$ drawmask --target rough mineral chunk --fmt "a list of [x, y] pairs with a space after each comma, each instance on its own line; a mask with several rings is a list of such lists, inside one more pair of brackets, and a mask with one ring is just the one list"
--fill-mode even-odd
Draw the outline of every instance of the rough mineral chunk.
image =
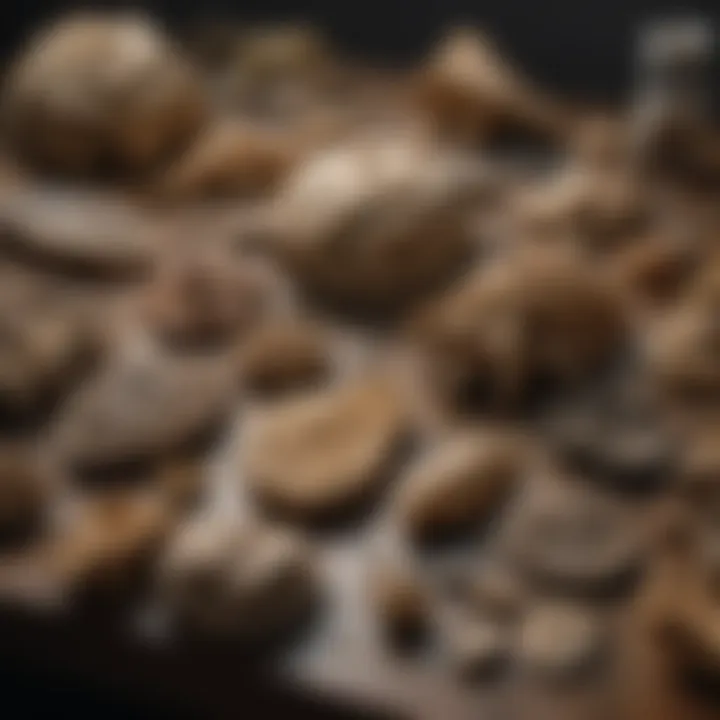
[[521, 471], [522, 458], [517, 443], [501, 432], [488, 431], [453, 437], [443, 443], [426, 457], [421, 457], [409, 471], [401, 486], [397, 503], [397, 511], [400, 522], [415, 537], [420, 539], [459, 530], [487, 520], [511, 490]]
[[39, 528], [49, 497], [49, 486], [30, 447], [14, 446], [0, 447], [0, 537], [17, 537], [34, 528]]
[[456, 398], [470, 387], [484, 387], [490, 401], [506, 405], [522, 401], [536, 378], [567, 384], [580, 380], [605, 362], [616, 352], [626, 336], [627, 328], [621, 303], [594, 269], [572, 255], [533, 252], [499, 260], [489, 268], [475, 271], [457, 287], [421, 313], [412, 331], [426, 352], [440, 384]]
[[473, 140], [485, 140], [508, 128], [521, 128], [529, 130], [539, 136], [552, 137], [561, 134], [566, 127], [568, 119], [562, 109], [550, 98], [541, 94], [504, 59], [490, 40], [481, 33], [467, 28], [459, 28], [449, 33], [442, 41], [422, 71], [418, 84], [421, 106], [426, 109], [442, 131]]
[[331, 359], [327, 339], [321, 329], [306, 321], [294, 321], [287, 320], [272, 322], [262, 326], [247, 339], [239, 354], [239, 364], [243, 385], [254, 393], [263, 395], [272, 394], [311, 385], [326, 378], [329, 373]]
[[344, 305], [367, 309], [394, 306], [438, 284], [456, 272], [472, 250], [468, 211], [472, 203], [488, 186], [488, 175], [472, 163], [444, 154], [419, 140], [390, 138], [364, 138], [318, 153], [292, 173], [277, 200], [276, 245], [282, 260], [299, 282], [312, 293]]
[[601, 622], [590, 613], [574, 606], [560, 603], [550, 604], [546, 603], [530, 609], [525, 619], [520, 636], [520, 658], [530, 671], [554, 679], [563, 679], [574, 676], [588, 668], [598, 657], [601, 646], [603, 631]]
[[616, 504], [592, 493], [558, 486], [541, 493], [539, 486], [528, 493], [509, 528], [511, 549], [519, 568], [531, 579], [543, 587], [568, 594], [592, 597], [618, 593], [627, 589], [630, 582], [636, 578], [643, 560], [642, 547], [636, 528]]
[[232, 402], [232, 374], [229, 368], [212, 358], [171, 356], [152, 346], [131, 345], [116, 356], [70, 400], [58, 418], [56, 440], [60, 455], [74, 466], [88, 468], [115, 464], [137, 459], [161, 455], [183, 446], [211, 430], [226, 414]]
[[255, 126], [235, 120], [219, 121], [208, 127], [169, 170], [160, 182], [159, 191], [164, 197], [177, 200], [217, 197], [236, 197], [255, 196], [272, 192], [286, 176], [296, 161], [301, 149], [299, 141], [295, 143], [292, 135]]
[[489, 618], [465, 617], [459, 615], [446, 624], [448, 652], [452, 664], [459, 675], [471, 681], [496, 675], [508, 662], [512, 646], [512, 634], [507, 625]]
[[83, 499], [66, 520], [50, 537], [44, 558], [51, 576], [57, 578], [60, 587], [72, 597], [130, 590], [140, 581], [171, 527], [173, 517], [163, 498], [151, 491], [112, 491]]
[[146, 292], [143, 310], [144, 318], [152, 330], [168, 344], [175, 347], [223, 344], [248, 331], [262, 314], [266, 294], [262, 276], [254, 271], [252, 264], [243, 262], [219, 252], [206, 252], [181, 253], [167, 261], [159, 270], [157, 276]]
[[349, 511], [376, 489], [383, 480], [393, 455], [406, 430], [403, 410], [394, 388], [384, 379], [373, 378], [352, 381], [317, 393], [293, 397], [258, 410], [256, 415], [248, 418], [245, 433], [244, 464], [250, 489], [264, 502], [290, 514], [311, 518]]
[[0, 319], [0, 408], [11, 417], [30, 419], [58, 397], [91, 363], [98, 351], [98, 344], [90, 328], [70, 314], [66, 315], [60, 307], [53, 307], [43, 303], [33, 308], [22, 304], [13, 312], [12, 306], [5, 306], [5, 311]]
[[383, 631], [391, 642], [399, 644], [411, 643], [421, 639], [428, 630], [431, 618], [430, 601], [427, 591], [414, 568], [409, 567], [407, 563], [396, 561], [391, 563], [385, 559], [373, 567], [369, 581], [371, 601], [377, 613]]
[[56, 188], [51, 190], [17, 190], [5, 196], [0, 204], [0, 252], [34, 266], [45, 268], [62, 275], [79, 275], [102, 278], [133, 278], [147, 273], [154, 263], [154, 238], [151, 224], [139, 211], [120, 199], [96, 193], [77, 191], [64, 191]]
[[176, 612], [180, 621], [190, 630], [217, 636], [229, 635], [254, 641], [265, 639], [293, 626], [311, 610], [318, 596], [318, 587], [310, 548], [303, 540], [292, 533], [266, 526], [237, 524], [220, 519], [216, 522], [210, 517], [200, 517], [186, 525], [172, 541], [161, 564], [161, 582], [171, 608]]
[[7, 82], [6, 111], [15, 148], [38, 165], [63, 174], [86, 175], [104, 171], [144, 171], [152, 168], [168, 153], [188, 140], [201, 124], [205, 112], [202, 92], [192, 71], [156, 26], [142, 16], [125, 13], [87, 13], [70, 16], [42, 30], [36, 35], [11, 69]]

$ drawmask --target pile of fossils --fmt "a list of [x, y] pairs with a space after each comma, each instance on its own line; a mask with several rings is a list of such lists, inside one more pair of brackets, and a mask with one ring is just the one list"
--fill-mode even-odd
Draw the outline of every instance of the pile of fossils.
[[[6, 74], [2, 110], [4, 146], [0, 179], [0, 592], [3, 602], [46, 605], [60, 613], [111, 600], [126, 610], [157, 596], [177, 633], [261, 643], [306, 622], [324, 599], [323, 549], [329, 528], [359, 524], [388, 539], [366, 562], [368, 603], [389, 647], [433, 636], [457, 672], [477, 679], [514, 666], [554, 680], [595, 670], [613, 656], [615, 608], [637, 606], [657, 650], [672, 657], [676, 668], [720, 675], [720, 553], [720, 256], [714, 244], [720, 231], [720, 136], [710, 117], [702, 75], [711, 60], [707, 27], [656, 24], [642, 37], [635, 102], [626, 111], [598, 112], [550, 96], [508, 64], [484, 34], [464, 28], [447, 34], [427, 60], [410, 70], [385, 72], [342, 59], [318, 34], [300, 27], [244, 31], [183, 45], [143, 16], [119, 13], [71, 15], [34, 35]], [[465, 564], [436, 559], [448, 541], [477, 551]], [[538, 166], [513, 150], [532, 147], [550, 160]]]

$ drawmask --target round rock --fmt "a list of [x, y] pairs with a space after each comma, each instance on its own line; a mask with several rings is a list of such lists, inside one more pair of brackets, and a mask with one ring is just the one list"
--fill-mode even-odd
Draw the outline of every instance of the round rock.
[[44, 410], [49, 402], [55, 399], [85, 368], [89, 368], [99, 349], [97, 340], [87, 326], [59, 307], [44, 302], [34, 308], [20, 305], [15, 312], [6, 306], [7, 311], [0, 319], [0, 407], [4, 413], [13, 418], [28, 418]]
[[357, 142], [318, 153], [292, 173], [277, 200], [276, 246], [283, 261], [300, 283], [312, 293], [344, 306], [369, 310], [394, 306], [444, 281], [459, 269], [472, 250], [472, 240], [468, 223], [469, 208], [488, 182], [479, 170], [453, 157], [442, 155], [418, 140], [363, 138]]
[[381, 628], [390, 641], [399, 645], [412, 643], [422, 638], [428, 629], [431, 613], [429, 596], [417, 573], [403, 563], [382, 561], [372, 568], [369, 583], [371, 594], [371, 602], [377, 613]]
[[126, 592], [141, 586], [145, 573], [163, 542], [174, 518], [160, 494], [144, 491], [107, 492], [82, 499], [52, 532], [44, 556], [50, 576], [55, 578], [71, 599]]
[[264, 526], [237, 524], [208, 516], [197, 518], [181, 529], [168, 548], [161, 564], [160, 582], [171, 608], [187, 629], [215, 636], [231, 636], [254, 641], [265, 639], [293, 626], [311, 610], [318, 596], [318, 587], [310, 548], [299, 536], [282, 530]]
[[108, 171], [145, 171], [151, 169], [167, 154], [186, 142], [202, 123], [205, 110], [202, 90], [191, 68], [157, 27], [145, 17], [130, 13], [89, 13], [71, 15], [38, 32], [10, 70], [5, 99], [10, 132], [16, 149], [35, 164], [61, 174], [86, 176]]
[[311, 323], [300, 321], [278, 321], [265, 324], [247, 338], [239, 353], [240, 373], [244, 387], [254, 394], [271, 395], [316, 384], [327, 377], [330, 371], [331, 358], [327, 340], [322, 330]]
[[461, 620], [455, 619], [446, 630], [446, 640], [451, 663], [458, 674], [464, 678], [472, 680], [488, 677], [496, 674], [509, 662], [511, 650], [511, 632], [508, 626], [488, 618], [467, 618]]
[[488, 519], [512, 488], [521, 470], [521, 449], [513, 437], [498, 431], [487, 431], [457, 436], [447, 440], [426, 457], [421, 457], [409, 471], [401, 486], [396, 507], [400, 523], [417, 539], [426, 539], [433, 536], [464, 529]]
[[519, 644], [519, 656], [524, 666], [532, 673], [555, 679], [564, 679], [576, 676], [589, 668], [599, 655], [603, 633], [602, 623], [593, 615], [574, 606], [563, 604], [541, 604], [529, 610], [521, 629]]
[[144, 307], [144, 318], [152, 330], [167, 343], [175, 347], [225, 343], [250, 329], [262, 313], [264, 296], [263, 276], [254, 271], [252, 264], [239, 262], [221, 252], [213, 253], [185, 253], [167, 260], [160, 268], [157, 277], [147, 290]]
[[643, 555], [637, 527], [625, 513], [613, 503], [591, 493], [564, 489], [560, 491], [548, 490], [544, 496], [529, 496], [518, 510], [508, 529], [512, 554], [521, 570], [533, 581], [551, 590], [584, 596], [599, 596], [618, 593], [626, 589], [637, 576], [642, 565]]
[[231, 369], [223, 361], [210, 357], [180, 357], [168, 355], [154, 346], [137, 342], [122, 349], [95, 377], [91, 379], [70, 399], [58, 417], [55, 440], [61, 457], [80, 469], [117, 464], [125, 461], [161, 455], [182, 447], [209, 432], [226, 416], [233, 399], [233, 382]]

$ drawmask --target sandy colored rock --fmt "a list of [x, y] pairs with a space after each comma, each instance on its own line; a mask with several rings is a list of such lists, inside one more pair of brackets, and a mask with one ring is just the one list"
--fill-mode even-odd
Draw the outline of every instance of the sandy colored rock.
[[450, 661], [456, 673], [463, 678], [470, 681], [490, 678], [496, 676], [509, 662], [512, 645], [512, 634], [508, 626], [489, 618], [466, 617], [458, 616], [446, 624], [446, 639]]
[[92, 363], [98, 353], [100, 341], [96, 338], [90, 326], [65, 312], [60, 305], [53, 306], [43, 301], [33, 308], [21, 303], [15, 312], [12, 305], [5, 305], [5, 311], [0, 318], [0, 333], [2, 340], [0, 351], [0, 407], [11, 417], [30, 419], [71, 386]]
[[396, 510], [399, 521], [414, 538], [421, 539], [454, 532], [488, 520], [511, 491], [521, 472], [522, 464], [522, 453], [516, 438], [502, 432], [489, 430], [452, 437], [430, 452], [427, 457], [422, 457], [410, 468], [399, 489]]
[[0, 448], [0, 537], [13, 537], [25, 534], [25, 532], [40, 528], [50, 496], [49, 480], [44, 475], [36, 454], [30, 446], [21, 446], [6, 445]]
[[302, 138], [294, 137], [292, 133], [277, 131], [234, 119], [219, 120], [205, 129], [182, 156], [167, 170], [156, 191], [163, 197], [174, 200], [202, 199], [209, 197], [239, 197], [256, 196], [271, 193], [287, 175], [302, 153]]
[[561, 404], [549, 413], [547, 436], [552, 446], [571, 464], [616, 488], [628, 491], [658, 490], [670, 479], [676, 466], [679, 442], [664, 415], [654, 387], [635, 371], [626, 378], [615, 379], [594, 391]]
[[484, 567], [469, 581], [465, 595], [470, 609], [501, 621], [510, 621], [516, 618], [528, 601], [527, 594], [521, 580], [507, 564], [496, 561]]
[[626, 592], [637, 577], [644, 560], [643, 547], [638, 528], [617, 503], [587, 490], [563, 485], [544, 487], [539, 485], [529, 490], [508, 524], [508, 546], [518, 568], [526, 578], [542, 588], [572, 596], [600, 597]]
[[177, 147], [183, 145], [201, 125], [205, 111], [202, 91], [190, 67], [157, 27], [142, 15], [121, 12], [75, 14], [62, 19], [38, 32], [12, 67], [7, 82], [5, 101], [8, 124], [16, 149], [35, 164], [65, 175], [89, 175], [106, 170], [137, 172], [148, 171]]
[[199, 517], [182, 527], [169, 546], [161, 564], [160, 583], [171, 609], [186, 629], [214, 636], [227, 636], [254, 641], [266, 639], [292, 627], [307, 615], [318, 599], [319, 591], [311, 550], [302, 538], [281, 529], [254, 524], [248, 525], [220, 519], [216, 522], [209, 517]]
[[315, 394], [302, 394], [260, 409], [254, 417], [248, 417], [244, 439], [244, 469], [249, 487], [260, 500], [290, 514], [311, 518], [349, 511], [378, 488], [406, 431], [403, 408], [393, 386], [384, 378], [372, 377], [350, 381]]
[[603, 170], [623, 170], [627, 169], [629, 159], [630, 139], [630, 129], [625, 118], [611, 114], [595, 113], [590, 113], [578, 121], [570, 134], [568, 149], [571, 156], [571, 161], [579, 166]]
[[663, 317], [660, 323], [653, 327], [649, 340], [648, 352], [651, 370], [660, 385], [668, 395], [679, 399], [704, 401], [717, 395], [720, 385], [720, 374], [718, 370], [718, 334], [713, 312], [702, 304], [690, 302], [682, 304]]
[[161, 496], [151, 491], [125, 491], [104, 492], [81, 500], [72, 513], [50, 536], [42, 558], [51, 577], [55, 578], [69, 598], [112, 592], [126, 592], [141, 580], [172, 525], [173, 515]]
[[627, 334], [627, 327], [621, 302], [595, 268], [573, 255], [562, 252], [533, 251], [501, 259], [489, 267], [475, 270], [455, 288], [418, 314], [411, 331], [427, 354], [437, 380], [449, 395], [461, 396], [468, 386], [486, 388], [486, 401], [505, 406], [520, 402], [538, 377], [566, 385], [585, 378], [617, 352]]
[[643, 193], [643, 187], [632, 174], [622, 170], [606, 170], [580, 165], [561, 169], [549, 178], [520, 192], [516, 202], [517, 222], [519, 230], [533, 239], [546, 243], [556, 241], [559, 237], [575, 243], [580, 242], [581, 246], [591, 251], [606, 251], [627, 244], [629, 239], [644, 231], [649, 216], [646, 197]]
[[363, 137], [315, 154], [292, 173], [276, 200], [274, 230], [279, 257], [298, 282], [311, 293], [339, 304], [366, 311], [398, 305], [451, 277], [473, 251], [468, 221], [470, 208], [492, 181], [479, 165], [442, 152], [417, 138], [389, 136], [385, 137]]
[[446, 34], [419, 74], [417, 81], [419, 103], [443, 132], [466, 139], [485, 141], [508, 129], [523, 129], [539, 137], [558, 138], [569, 125], [569, 116], [554, 100], [541, 93], [506, 60], [487, 36], [471, 28], [457, 28]]
[[598, 658], [603, 638], [603, 627], [599, 619], [581, 608], [561, 603], [545, 603], [530, 609], [525, 619], [520, 633], [518, 650], [521, 661], [531, 672], [554, 679], [562, 679], [574, 676], [583, 671], [587, 670], [589, 665]]
[[78, 275], [101, 279], [142, 277], [150, 271], [155, 261], [156, 240], [151, 222], [138, 210], [120, 198], [93, 192], [57, 189], [41, 190], [25, 188], [6, 194], [0, 202], [0, 253], [61, 275]]
[[331, 360], [329, 343], [325, 333], [313, 323], [306, 321], [278, 320], [261, 326], [247, 338], [240, 351], [238, 360], [243, 386], [253, 393], [264, 395], [292, 390], [315, 384], [327, 378], [330, 371]]
[[211, 357], [184, 357], [172, 356], [153, 346], [131, 344], [116, 355], [70, 399], [58, 416], [54, 441], [62, 459], [74, 466], [87, 468], [114, 464], [136, 459], [163, 455], [187, 444], [215, 427], [232, 407], [233, 395], [232, 373], [225, 364]]
[[196, 346], [228, 343], [249, 331], [260, 318], [269, 292], [263, 277], [252, 264], [218, 251], [213, 251], [181, 253], [169, 258], [159, 269], [156, 277], [146, 290], [142, 310], [143, 319], [154, 333], [171, 347]]
[[670, 655], [676, 668], [705, 673], [709, 677], [717, 677], [720, 672], [720, 637], [717, 630], [720, 613], [717, 602], [717, 564], [708, 564], [707, 529], [703, 529], [687, 511], [673, 513], [659, 549], [659, 554], [646, 583], [642, 608], [645, 620], [653, 630], [653, 636]]
[[627, 293], [637, 302], [641, 309], [662, 309], [679, 300], [693, 280], [699, 259], [697, 253], [691, 249], [678, 243], [668, 242], [664, 238], [642, 237], [617, 253], [610, 261], [609, 269], [622, 291]]
[[402, 645], [412, 643], [422, 639], [429, 629], [431, 617], [430, 597], [416, 568], [410, 567], [408, 558], [407, 562], [380, 560], [372, 566], [368, 582], [371, 603], [379, 621], [382, 631], [392, 644]]

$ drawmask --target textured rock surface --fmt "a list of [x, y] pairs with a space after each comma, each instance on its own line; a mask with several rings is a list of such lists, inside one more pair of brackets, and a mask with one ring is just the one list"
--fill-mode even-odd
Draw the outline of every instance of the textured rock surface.
[[402, 405], [394, 389], [385, 379], [372, 377], [333, 387], [319, 393], [299, 396], [259, 409], [255, 417], [249, 417], [245, 432], [244, 465], [250, 489], [265, 503], [294, 515], [310, 518], [351, 510], [382, 483], [394, 453], [407, 430]]
[[556, 604], [542, 604], [529, 611], [524, 621], [520, 635], [519, 650], [521, 660], [530, 671], [551, 677], [560, 678], [575, 675], [586, 669], [593, 660], [597, 659], [602, 639], [602, 625], [598, 619], [588, 612], [570, 605]]
[[17, 149], [38, 164], [63, 174], [86, 175], [109, 169], [127, 171], [148, 171], [176, 146], [185, 142], [200, 125], [204, 111], [202, 91], [191, 70], [155, 25], [142, 16], [129, 14], [103, 15], [87, 13], [66, 18], [44, 29], [36, 36], [11, 70], [6, 97], [8, 119]]
[[193, 520], [180, 530], [171, 543], [161, 564], [161, 583], [171, 608], [188, 629], [218, 636], [227, 635], [253, 640], [265, 639], [294, 625], [311, 609], [318, 595], [311, 551], [301, 538], [280, 529], [254, 524], [250, 525], [236, 524], [201, 517]]
[[472, 252], [472, 242], [467, 224], [472, 199], [481, 196], [488, 186], [488, 175], [473, 164], [445, 154], [414, 138], [389, 139], [368, 137], [320, 153], [301, 166], [291, 175], [277, 200], [277, 248], [286, 265], [302, 284], [313, 292], [344, 304], [369, 309], [397, 304], [441, 282], [458, 270]]
[[59, 415], [55, 441], [60, 455], [73, 465], [84, 466], [110, 465], [121, 462], [170, 452], [199, 437], [224, 418], [232, 404], [232, 374], [226, 365], [211, 357], [173, 357], [152, 346], [136, 343], [116, 355], [70, 399]]
[[450, 438], [424, 457], [419, 458], [403, 480], [397, 503], [398, 520], [415, 538], [425, 538], [459, 530], [488, 520], [512, 489], [521, 471], [522, 460], [519, 442], [501, 431], [487, 430]]

